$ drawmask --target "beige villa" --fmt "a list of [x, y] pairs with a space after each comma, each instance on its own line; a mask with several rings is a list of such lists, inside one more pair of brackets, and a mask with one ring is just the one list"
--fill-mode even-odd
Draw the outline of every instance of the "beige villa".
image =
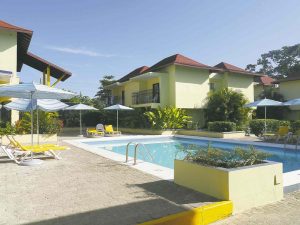
[[244, 94], [249, 101], [254, 101], [254, 90], [255, 78], [262, 76], [261, 74], [251, 73], [228, 63], [222, 62], [214, 66], [209, 66], [179, 54], [175, 54], [160, 61], [150, 67], [144, 66], [137, 68], [106, 88], [111, 90], [111, 96], [108, 101], [109, 105], [118, 103], [132, 107], [145, 107], [154, 108], [168, 106], [173, 106], [185, 109], [193, 118], [193, 122], [198, 123], [200, 127], [204, 125], [204, 109], [207, 96], [212, 91], [227, 87]]
[[[0, 85], [11, 84], [17, 84], [21, 81], [17, 73], [21, 71], [23, 64], [24, 64], [33, 68], [43, 73], [43, 83], [49, 86], [54, 86], [60, 81], [64, 81], [69, 78], [73, 74], [29, 52], [28, 51], [33, 33], [33, 31], [19, 27], [13, 25], [6, 22], [0, 20]], [[18, 120], [19, 116], [18, 112], [14, 111], [10, 113], [3, 109], [2, 112], [7, 114], [5, 119], [11, 120], [12, 123]], [[8, 98], [0, 98], [1, 104], [8, 101]], [[53, 77], [57, 80], [52, 84], [51, 83], [51, 77]]]

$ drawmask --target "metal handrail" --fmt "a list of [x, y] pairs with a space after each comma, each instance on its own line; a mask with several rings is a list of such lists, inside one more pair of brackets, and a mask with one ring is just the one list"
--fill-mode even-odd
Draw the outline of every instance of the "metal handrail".
[[129, 142], [126, 147], [126, 158], [125, 162], [127, 163], [128, 162], [128, 158], [129, 148], [130, 144], [134, 144], [136, 147], [137, 143], [133, 142]]
[[147, 147], [142, 143], [138, 143], [135, 145], [134, 156], [134, 165], [138, 164], [137, 163], [137, 154], [138, 146], [142, 145], [146, 150], [148, 154], [151, 158], [152, 162], [153, 161], [153, 157], [150, 153], [148, 149], [149, 148], [145, 148]]

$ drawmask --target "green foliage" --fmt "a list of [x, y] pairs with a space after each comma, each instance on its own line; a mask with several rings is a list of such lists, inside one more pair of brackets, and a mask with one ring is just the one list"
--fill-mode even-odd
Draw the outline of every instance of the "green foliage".
[[206, 117], [208, 122], [217, 121], [223, 121], [234, 122], [239, 126], [243, 124], [247, 121], [250, 109], [243, 106], [247, 103], [247, 100], [242, 93], [236, 92], [227, 88], [211, 93], [208, 97], [207, 102]]
[[300, 134], [300, 120], [295, 120], [297, 121], [292, 121], [291, 124], [291, 131], [296, 134]]
[[154, 110], [145, 112], [144, 114], [148, 119], [150, 123], [152, 128], [157, 129], [179, 129], [185, 127], [192, 117], [188, 116], [187, 117], [185, 110], [178, 108], [168, 106], [170, 107], [160, 108], [160, 107]]
[[1, 137], [5, 135], [9, 135], [17, 133], [16, 132], [15, 126], [12, 126], [10, 122], [5, 122], [7, 123], [1, 123], [0, 130], [0, 135]]
[[[59, 120], [59, 118], [58, 113], [54, 112], [47, 112], [39, 111], [39, 133], [42, 134], [55, 134], [60, 132], [63, 126], [63, 124], [61, 120]], [[21, 114], [21, 119], [15, 123], [16, 134], [30, 134], [31, 132], [31, 113], [27, 112]], [[37, 114], [35, 110], [34, 115], [34, 133], [38, 132], [37, 131], [37, 122], [36, 120]]]
[[266, 74], [270, 76], [278, 76], [276, 77], [290, 76], [294, 74], [299, 73], [300, 69], [300, 44], [295, 44], [297, 45], [289, 46], [285, 46], [280, 49], [270, 51], [267, 53], [262, 54], [260, 58], [258, 59], [256, 64], [251, 64], [247, 65], [246, 70], [254, 72], [258, 72]]
[[209, 122], [208, 125], [208, 129], [209, 131], [220, 132], [226, 132], [235, 131], [236, 129], [236, 124], [234, 122], [220, 121], [216, 121], [212, 122]]
[[[249, 122], [249, 126], [251, 130], [251, 133], [255, 134], [257, 136], [261, 136], [264, 132], [265, 124], [265, 120], [263, 119], [254, 119]], [[267, 119], [266, 122], [267, 128], [267, 132], [269, 132], [273, 133], [277, 132], [280, 126], [290, 126], [290, 122], [289, 121], [285, 121], [272, 119]]]
[[99, 108], [104, 108], [102, 107], [106, 105], [107, 98], [111, 95], [111, 91], [104, 88], [104, 87], [113, 83], [116, 82], [114, 76], [110, 75], [106, 75], [99, 81], [100, 83], [100, 88], [99, 86], [98, 91], [95, 96], [94, 102], [98, 104], [96, 106]]
[[259, 151], [254, 148], [256, 147], [250, 146], [247, 150], [241, 147], [237, 147], [231, 151], [227, 151], [212, 147], [209, 143], [207, 147], [203, 147], [196, 145], [190, 145], [186, 147], [182, 146], [178, 146], [176, 147], [186, 152], [185, 160], [188, 160], [202, 165], [218, 167], [229, 168], [233, 168], [253, 165], [263, 163], [267, 158], [271, 156], [270, 154]]

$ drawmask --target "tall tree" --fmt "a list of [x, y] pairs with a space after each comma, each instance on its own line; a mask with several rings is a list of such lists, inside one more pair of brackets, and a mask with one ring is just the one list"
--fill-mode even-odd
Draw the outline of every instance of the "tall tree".
[[99, 81], [100, 83], [100, 87], [99, 85], [98, 91], [95, 96], [97, 98], [94, 98], [94, 103], [99, 107], [104, 106], [106, 104], [107, 98], [111, 95], [110, 90], [105, 89], [104, 87], [113, 83], [116, 82], [115, 77], [112, 75], [106, 75]]
[[296, 73], [300, 73], [300, 43], [292, 46], [285, 46], [280, 49], [272, 50], [267, 53], [262, 54], [260, 58], [258, 59], [256, 64], [250, 64], [246, 66], [246, 70], [253, 72], [257, 72], [266, 74], [270, 76], [277, 77], [286, 77], [294, 75]]

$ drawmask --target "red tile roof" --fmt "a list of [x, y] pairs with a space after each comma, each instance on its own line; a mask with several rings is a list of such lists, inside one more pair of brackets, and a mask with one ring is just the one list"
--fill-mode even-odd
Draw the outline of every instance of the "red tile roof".
[[273, 82], [276, 80], [266, 75], [264, 76], [259, 77], [260, 79], [260, 81], [259, 82], [264, 85], [267, 86], [268, 86], [272, 85], [272, 81]]
[[12, 30], [18, 32], [27, 33], [31, 33], [32, 35], [33, 31], [26, 29], [16, 26], [15, 26], [4, 21], [0, 20], [0, 30], [1, 28], [3, 29]]
[[129, 79], [137, 76], [140, 75], [146, 71], [149, 67], [145, 66], [143, 66], [138, 68], [137, 68], [126, 75], [118, 80], [118, 82], [124, 82], [129, 80]]
[[205, 68], [209, 69], [211, 67], [201, 63], [189, 58], [184, 56], [180, 54], [176, 54], [165, 58], [152, 66], [146, 71], [145, 72], [155, 71], [161, 68], [171, 65], [175, 64], [176, 65], [181, 65], [190, 67]]
[[239, 71], [248, 72], [243, 69], [228, 63], [222, 62], [218, 64], [214, 66], [214, 67], [227, 70], [232, 71]]

